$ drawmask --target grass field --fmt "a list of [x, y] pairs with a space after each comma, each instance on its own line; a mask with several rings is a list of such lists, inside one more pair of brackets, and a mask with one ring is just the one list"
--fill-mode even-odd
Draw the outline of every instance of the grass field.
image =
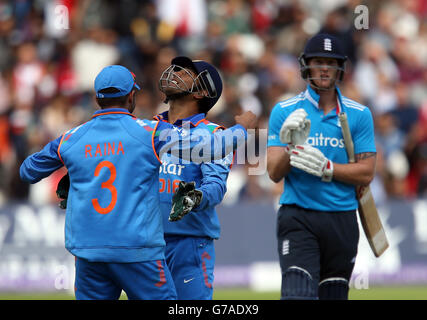
[[[362, 290], [351, 289], [349, 296], [350, 300], [427, 300], [427, 286], [416, 286], [408, 287], [404, 287], [378, 287]], [[214, 297], [215, 300], [278, 300], [280, 295], [279, 292], [258, 292], [243, 288], [241, 289], [219, 289], [215, 290]], [[6, 293], [0, 292], [0, 300], [73, 300], [74, 296], [70, 294], [61, 292], [55, 293]], [[125, 294], [122, 299], [126, 299]]]

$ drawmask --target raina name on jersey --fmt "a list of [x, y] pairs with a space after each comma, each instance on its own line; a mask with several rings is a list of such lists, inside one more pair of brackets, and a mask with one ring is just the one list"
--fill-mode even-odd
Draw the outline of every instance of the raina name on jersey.
[[94, 146], [89, 144], [85, 145], [85, 158], [99, 157], [111, 155], [124, 155], [125, 153], [123, 145], [121, 141], [117, 142], [107, 142], [99, 144], [94, 145]]

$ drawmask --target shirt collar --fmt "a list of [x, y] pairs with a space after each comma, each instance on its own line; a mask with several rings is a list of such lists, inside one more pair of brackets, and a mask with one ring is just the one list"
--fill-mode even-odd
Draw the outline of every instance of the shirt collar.
[[135, 116], [129, 112], [129, 110], [122, 108], [116, 107], [118, 108], [112, 108], [102, 109], [95, 111], [92, 117], [92, 118], [103, 115], [112, 114], [124, 114], [129, 115], [134, 118], [136, 118], [136, 116]]
[[[307, 85], [307, 90], [306, 88], [305, 96], [317, 109], [319, 108], [318, 103], [320, 98], [318, 94], [312, 89], [310, 85]], [[340, 90], [336, 85], [335, 87], [337, 94], [338, 99], [337, 103], [336, 112], [338, 115], [341, 111], [342, 112], [343, 105], [342, 100], [342, 95]]]
[[[173, 125], [177, 126], [181, 126], [183, 123], [190, 122], [191, 127], [197, 127], [204, 119], [205, 121], [205, 115], [204, 113], [201, 113], [193, 115], [182, 119], [178, 119]], [[155, 116], [154, 115], [154, 119], [163, 121], [167, 122], [168, 120], [168, 110], [164, 112], [159, 114]]]

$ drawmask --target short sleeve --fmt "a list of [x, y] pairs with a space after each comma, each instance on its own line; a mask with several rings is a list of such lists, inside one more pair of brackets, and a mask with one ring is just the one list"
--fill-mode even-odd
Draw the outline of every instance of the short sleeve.
[[270, 115], [268, 129], [268, 134], [267, 147], [275, 146], [279, 146], [283, 147], [287, 145], [280, 142], [280, 130], [284, 121], [285, 121], [286, 117], [286, 115], [284, 110], [278, 103], [273, 109]]
[[354, 145], [355, 154], [358, 154], [366, 152], [376, 152], [374, 131], [374, 127], [373, 118], [370, 110], [366, 107], [361, 113], [355, 128], [354, 129], [353, 139]]

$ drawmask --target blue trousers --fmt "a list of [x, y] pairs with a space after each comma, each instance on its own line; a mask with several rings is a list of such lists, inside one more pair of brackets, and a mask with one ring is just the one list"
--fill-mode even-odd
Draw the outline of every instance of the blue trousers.
[[151, 261], [132, 263], [116, 263], [90, 262], [81, 258], [76, 258], [76, 263], [75, 295], [77, 300], [117, 300], [120, 296], [123, 289], [130, 300], [171, 300], [176, 299], [176, 292], [170, 272], [164, 260]]
[[213, 295], [214, 266], [215, 262], [215, 256], [214, 243], [212, 239], [193, 237], [174, 237], [166, 236], [166, 262], [171, 272], [179, 300], [211, 300]]
[[344, 279], [348, 282], [353, 271], [359, 238], [359, 232], [355, 210], [343, 212], [325, 212], [309, 210], [293, 205], [282, 205], [279, 211], [277, 221], [277, 235], [279, 260], [282, 273], [282, 298], [284, 298], [286, 290], [291, 290], [301, 291], [300, 283], [285, 283], [285, 273], [292, 268], [297, 268], [309, 276], [311, 284], [312, 298], [316, 298], [318, 294], [318, 284], [327, 279]]

